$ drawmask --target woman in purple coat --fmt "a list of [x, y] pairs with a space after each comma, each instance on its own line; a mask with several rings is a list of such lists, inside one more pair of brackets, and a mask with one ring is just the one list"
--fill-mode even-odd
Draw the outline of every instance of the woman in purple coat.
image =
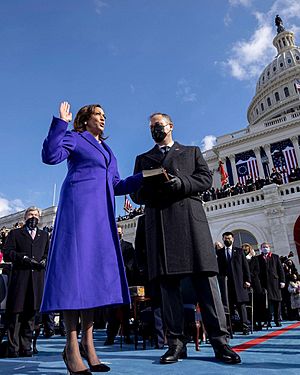
[[[87, 359], [90, 369], [97, 372], [109, 371], [109, 367], [101, 363], [96, 354], [93, 341], [93, 308], [110, 305], [130, 303], [130, 300], [115, 220], [115, 205], [114, 196], [126, 194], [137, 190], [141, 186], [142, 175], [138, 174], [121, 180], [118, 173], [116, 157], [104, 141], [103, 133], [105, 124], [105, 114], [100, 105], [89, 105], [80, 109], [74, 120], [74, 130], [67, 131], [68, 124], [72, 119], [69, 103], [63, 102], [60, 106], [60, 118], [53, 118], [48, 135], [43, 144], [42, 157], [44, 163], [52, 165], [67, 160], [68, 172], [62, 186], [48, 260], [44, 292], [41, 311], [46, 312], [63, 310], [67, 332], [67, 343], [63, 353], [63, 358], [70, 373], [81, 374], [91, 373], [83, 363], [81, 356]], [[80, 313], [83, 337], [78, 347], [76, 327]]]

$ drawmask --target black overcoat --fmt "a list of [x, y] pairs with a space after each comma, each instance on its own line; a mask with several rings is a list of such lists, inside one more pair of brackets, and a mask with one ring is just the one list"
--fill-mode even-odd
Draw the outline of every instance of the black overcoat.
[[[11, 276], [8, 291], [7, 305], [6, 307], [9, 312], [16, 313], [24, 312], [24, 306], [26, 310], [28, 309], [39, 310], [41, 302], [44, 284], [44, 270], [34, 270], [22, 260], [25, 255], [38, 261], [46, 258], [48, 253], [49, 243], [49, 236], [47, 232], [37, 229], [36, 235], [34, 241], [25, 227], [9, 231], [10, 232], [4, 247], [4, 260], [13, 264]], [[28, 301], [25, 302], [26, 295], [28, 288], [32, 288], [33, 296], [32, 306], [28, 306]]]
[[164, 190], [154, 186], [148, 186], [146, 181], [139, 191], [131, 195], [134, 202], [138, 204], [145, 204], [145, 225], [149, 279], [162, 275], [174, 275], [206, 272], [215, 275], [218, 271], [217, 261], [207, 220], [199, 195], [211, 187], [212, 179], [211, 174], [199, 148], [194, 146], [184, 146], [175, 142], [165, 157], [157, 146], [145, 153], [137, 156], [135, 166], [134, 173], [155, 168], [164, 167], [168, 173], [177, 176], [182, 180], [183, 188], [180, 193], [166, 194]]
[[[237, 302], [241, 303], [249, 301], [248, 288], [244, 288], [244, 283], [247, 282], [251, 283], [251, 279], [249, 267], [246, 257], [243, 250], [237, 247], [233, 247], [231, 260], [232, 278], [233, 285], [234, 285]], [[221, 277], [230, 277], [226, 255], [224, 247], [221, 249], [217, 250], [217, 256], [219, 268], [219, 272]], [[233, 291], [229, 291], [229, 293]]]
[[262, 289], [260, 280], [259, 276], [260, 272], [259, 262], [257, 256], [252, 256], [250, 260], [248, 260], [249, 270], [250, 268], [251, 282], [251, 286], [253, 289], [254, 294], [262, 294]]
[[139, 285], [136, 282], [138, 272], [136, 255], [135, 250], [131, 242], [129, 242], [122, 239], [120, 241], [121, 251], [122, 249], [122, 255], [126, 272], [127, 281], [129, 286]]
[[278, 255], [272, 253], [271, 256], [267, 256], [265, 260], [264, 254], [261, 254], [257, 257], [259, 262], [260, 272], [259, 276], [260, 278], [262, 288], [266, 289], [268, 294], [268, 299], [275, 301], [282, 301], [282, 296], [280, 287], [280, 283], [285, 283], [285, 276], [283, 268], [280, 259]]

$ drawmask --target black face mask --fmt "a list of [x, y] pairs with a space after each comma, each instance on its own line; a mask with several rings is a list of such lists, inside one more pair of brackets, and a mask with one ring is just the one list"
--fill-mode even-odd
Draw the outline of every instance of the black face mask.
[[233, 242], [230, 240], [224, 240], [224, 243], [226, 247], [230, 247], [231, 246]]
[[155, 123], [151, 130], [152, 137], [156, 143], [159, 143], [163, 141], [167, 135], [168, 134], [164, 132], [164, 126], [160, 125], [159, 123]]
[[31, 230], [32, 230], [36, 228], [39, 221], [36, 217], [32, 217], [26, 220], [26, 226]]

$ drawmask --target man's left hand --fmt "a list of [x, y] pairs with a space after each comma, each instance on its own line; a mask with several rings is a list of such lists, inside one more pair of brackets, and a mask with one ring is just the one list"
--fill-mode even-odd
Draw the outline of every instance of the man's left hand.
[[171, 179], [168, 181], [164, 183], [164, 188], [166, 192], [170, 192], [173, 193], [178, 192], [183, 189], [181, 188], [183, 187], [182, 182], [180, 178], [176, 176], [170, 175]]

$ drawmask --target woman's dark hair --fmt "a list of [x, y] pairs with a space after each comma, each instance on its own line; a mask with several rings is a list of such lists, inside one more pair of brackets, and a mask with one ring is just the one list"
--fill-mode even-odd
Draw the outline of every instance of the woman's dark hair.
[[[103, 110], [103, 107], [99, 104], [90, 104], [92, 105], [87, 105], [81, 108], [78, 112], [75, 117], [73, 126], [75, 131], [80, 133], [87, 130], [86, 127], [86, 122], [90, 119], [91, 115], [95, 113], [96, 108], [99, 108]], [[104, 140], [108, 138], [106, 137], [105, 137], [101, 134], [99, 139]]]

